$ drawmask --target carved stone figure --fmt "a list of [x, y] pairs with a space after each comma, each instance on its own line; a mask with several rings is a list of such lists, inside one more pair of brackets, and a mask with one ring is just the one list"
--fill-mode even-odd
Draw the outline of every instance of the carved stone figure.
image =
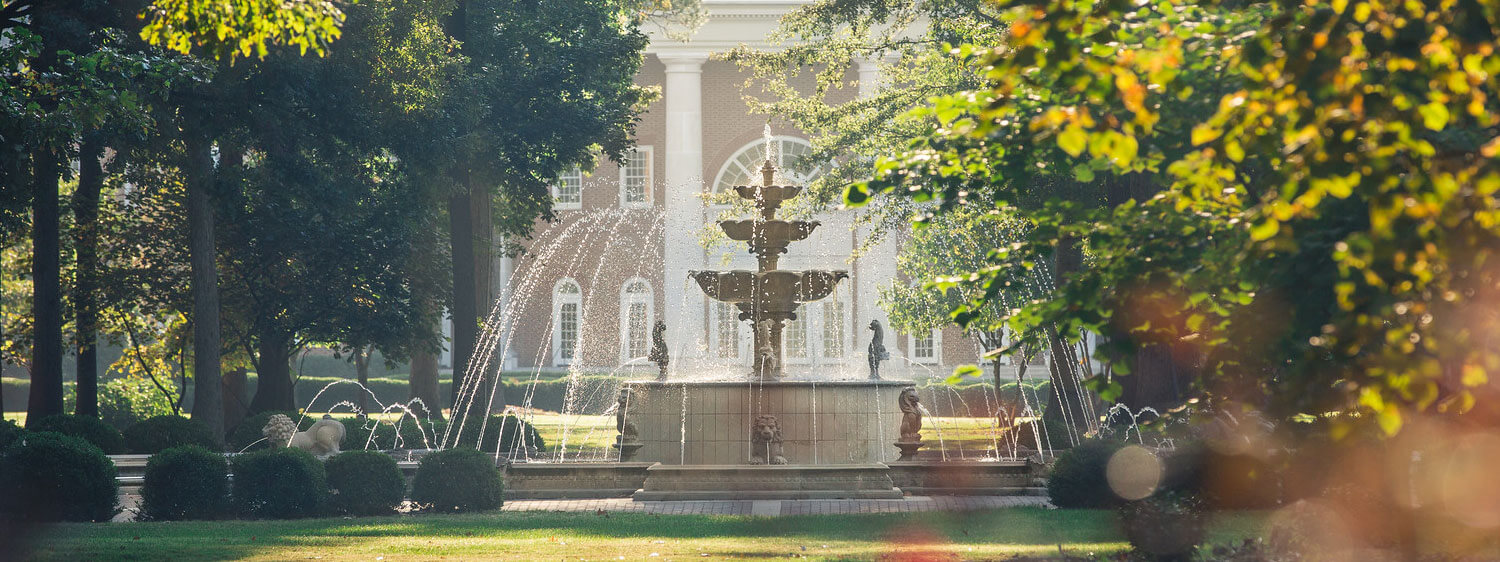
[[627, 418], [628, 409], [631, 396], [629, 388], [620, 388], [616, 410], [616, 422], [618, 434], [612, 447], [620, 451], [619, 462], [629, 462], [644, 444], [640, 442], [637, 428], [635, 424]]
[[898, 461], [915, 460], [918, 450], [925, 444], [921, 441], [922, 411], [916, 389], [912, 385], [903, 389], [898, 397], [898, 405], [902, 415], [902, 419], [899, 432], [900, 438], [894, 445], [900, 449], [901, 453]]
[[658, 320], [655, 324], [652, 331], [652, 346], [647, 358], [659, 366], [659, 371], [658, 380], [666, 380], [668, 367], [670, 360], [664, 335], [666, 330], [666, 322]]
[[911, 442], [917, 442], [921, 441], [920, 431], [922, 426], [922, 415], [919, 403], [919, 399], [916, 389], [911, 385], [902, 390], [898, 398], [898, 405], [902, 414], [902, 420], [899, 433], [902, 441]]
[[634, 442], [638, 441], [638, 431], [635, 425], [632, 421], [628, 420], [626, 415], [630, 398], [630, 388], [622, 388], [619, 393], [616, 414], [616, 425], [622, 442]]
[[289, 446], [301, 449], [321, 457], [338, 454], [346, 431], [344, 425], [325, 414], [322, 419], [315, 423], [306, 431], [296, 431], [296, 424], [288, 416], [277, 414], [270, 417], [262, 433], [267, 437], [273, 447]]
[[879, 373], [880, 363], [891, 358], [883, 343], [884, 334], [882, 324], [877, 320], [872, 320], [868, 328], [874, 332], [868, 350], [868, 361], [870, 369], [870, 379], [875, 380], [879, 379]]
[[780, 465], [788, 464], [784, 455], [782, 434], [777, 418], [773, 415], [758, 415], [755, 420], [751, 437], [752, 449], [749, 463], [759, 465], [765, 464]]

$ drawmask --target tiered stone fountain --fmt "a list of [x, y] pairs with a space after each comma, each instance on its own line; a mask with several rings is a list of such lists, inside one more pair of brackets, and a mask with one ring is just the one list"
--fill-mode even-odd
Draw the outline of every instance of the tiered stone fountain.
[[734, 304], [742, 321], [748, 322], [754, 334], [753, 365], [750, 372], [696, 373], [684, 380], [627, 381], [620, 408], [636, 436], [626, 447], [636, 450], [633, 458], [620, 459], [660, 463], [650, 467], [644, 488], [635, 494], [636, 499], [755, 499], [829, 497], [882, 498], [899, 496], [883, 462], [897, 457], [893, 446], [902, 417], [897, 400], [908, 380], [789, 380], [783, 376], [782, 331], [801, 305], [826, 298], [848, 274], [844, 271], [778, 269], [778, 260], [791, 242], [807, 239], [819, 222], [777, 220], [779, 206], [802, 191], [800, 186], [774, 185], [775, 170], [769, 158], [762, 169], [763, 185], [734, 187], [736, 194], [754, 203], [758, 212], [754, 219], [719, 222], [730, 239], [745, 242], [758, 259], [757, 271], [699, 271], [690, 275], [712, 299]]

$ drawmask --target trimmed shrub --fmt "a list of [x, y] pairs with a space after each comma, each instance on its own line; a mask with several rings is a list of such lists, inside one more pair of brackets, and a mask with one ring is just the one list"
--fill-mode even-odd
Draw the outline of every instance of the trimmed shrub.
[[[346, 432], [343, 447], [348, 450], [366, 449], [366, 444], [373, 450], [436, 448], [440, 434], [434, 435], [433, 424], [408, 418], [400, 422], [400, 442], [396, 440], [397, 430], [390, 422], [374, 422], [367, 419], [348, 418], [337, 419], [345, 426]], [[372, 440], [370, 434], [375, 433]]]
[[1106, 475], [1106, 467], [1112, 455], [1123, 445], [1117, 441], [1088, 440], [1060, 454], [1055, 461], [1047, 480], [1047, 488], [1050, 501], [1054, 506], [1061, 508], [1103, 508], [1118, 505], [1120, 499], [1110, 488]]
[[118, 491], [115, 465], [98, 447], [80, 438], [49, 431], [29, 431], [0, 453], [0, 512], [37, 521], [108, 521], [115, 515]]
[[393, 513], [405, 498], [406, 482], [394, 459], [382, 452], [354, 450], [341, 453], [328, 459], [325, 463], [328, 485], [330, 489], [329, 504], [334, 511], [354, 515], [380, 515]]
[[301, 420], [298, 427], [300, 431], [305, 431], [320, 418], [313, 416], [304, 417], [299, 411], [265, 411], [246, 418], [226, 435], [227, 451], [234, 452], [269, 449], [271, 445], [264, 441], [263, 429], [272, 415], [281, 414], [288, 416], [293, 421]]
[[141, 490], [142, 502], [142, 518], [148, 520], [215, 519], [227, 513], [229, 492], [228, 475], [228, 463], [223, 455], [198, 446], [190, 444], [166, 449], [151, 456], [147, 462], [144, 485]]
[[[498, 445], [499, 451], [509, 451], [514, 447], [533, 447], [539, 450], [545, 449], [545, 443], [537, 430], [531, 425], [513, 415], [491, 415], [487, 423], [481, 419], [473, 419], [463, 422], [461, 434], [454, 436], [449, 434], [446, 446], [474, 448], [484, 452], [495, 453]], [[433, 421], [437, 441], [441, 441], [448, 430], [450, 423], [443, 421]], [[479, 437], [483, 425], [483, 438]]]
[[125, 452], [125, 442], [119, 431], [108, 424], [94, 417], [65, 414], [59, 414], [45, 417], [28, 426], [29, 430], [37, 432], [51, 431], [80, 438], [96, 446], [106, 454], [121, 454]]
[[123, 437], [129, 451], [140, 454], [155, 454], [170, 448], [188, 445], [193, 445], [212, 451], [222, 450], [222, 446], [216, 441], [207, 428], [182, 416], [168, 415], [153, 417], [134, 424], [123, 431]]
[[470, 448], [455, 448], [430, 453], [422, 457], [412, 484], [411, 500], [427, 509], [439, 512], [468, 511], [487, 511], [501, 508], [503, 497], [503, 487], [500, 471], [496, 468], [494, 458], [489, 454]]
[[233, 462], [232, 501], [237, 512], [246, 516], [268, 518], [296, 518], [317, 515], [325, 504], [327, 492], [325, 468], [312, 454], [299, 449], [284, 447], [262, 450], [235, 456]]
[[0, 420], [0, 451], [2, 451], [17, 439], [19, 439], [25, 434], [26, 430], [9, 420]]

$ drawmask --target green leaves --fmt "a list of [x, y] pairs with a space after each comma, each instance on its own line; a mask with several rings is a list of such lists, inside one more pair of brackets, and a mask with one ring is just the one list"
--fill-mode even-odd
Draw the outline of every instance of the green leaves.
[[284, 45], [297, 47], [302, 55], [310, 50], [321, 56], [332, 42], [339, 38], [345, 17], [335, 2], [320, 0], [236, 0], [216, 1], [180, 0], [155, 0], [141, 17], [148, 22], [140, 31], [141, 38], [151, 44], [184, 54], [200, 48], [213, 58], [233, 60], [253, 56], [263, 59], [269, 51], [267, 46]]
[[1057, 142], [1059, 147], [1070, 155], [1075, 157], [1081, 155], [1087, 145], [1090, 136], [1079, 126], [1075, 123], [1067, 126], [1058, 136]]

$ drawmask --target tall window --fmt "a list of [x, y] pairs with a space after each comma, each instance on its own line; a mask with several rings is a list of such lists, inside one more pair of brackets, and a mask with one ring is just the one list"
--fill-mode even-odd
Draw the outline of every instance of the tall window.
[[940, 329], [934, 329], [926, 333], [909, 336], [909, 346], [911, 361], [918, 363], [940, 363], [941, 335]]
[[625, 154], [625, 160], [620, 169], [621, 199], [621, 207], [649, 207], [651, 203], [651, 191], [653, 183], [653, 151], [651, 146], [640, 146]]
[[571, 170], [560, 174], [552, 186], [555, 208], [559, 210], [572, 210], [581, 209], [581, 194], [583, 175], [579, 166], [574, 166]]
[[811, 314], [811, 307], [803, 306], [797, 313], [797, 318], [787, 323], [783, 329], [784, 355], [789, 362], [801, 362], [807, 360], [809, 356], [808, 343], [807, 337], [809, 318]]
[[735, 359], [740, 358], [740, 335], [741, 323], [738, 319], [738, 309], [731, 304], [722, 302], [713, 302], [714, 320], [714, 329], [712, 342], [715, 354], [718, 358]]
[[556, 366], [568, 365], [574, 362], [580, 333], [580, 317], [582, 293], [578, 284], [571, 279], [566, 278], [559, 281], [554, 288], [553, 301], [553, 361]]
[[[825, 167], [821, 165], [808, 165], [803, 158], [812, 152], [811, 145], [804, 139], [783, 136], [773, 138], [771, 147], [773, 160], [778, 168], [779, 180], [799, 185], [806, 185], [823, 174]], [[758, 185], [762, 183], [761, 167], [766, 159], [766, 146], [764, 140], [755, 140], [738, 150], [721, 168], [713, 185], [714, 193], [720, 193], [737, 185]]]
[[636, 278], [628, 281], [622, 286], [621, 299], [621, 349], [622, 361], [646, 356], [649, 352], [650, 340], [650, 330], [653, 323], [652, 290], [650, 284], [643, 279]]
[[837, 298], [837, 292], [822, 302], [822, 350], [824, 359], [842, 359], [845, 355], [845, 317], [843, 300]]

